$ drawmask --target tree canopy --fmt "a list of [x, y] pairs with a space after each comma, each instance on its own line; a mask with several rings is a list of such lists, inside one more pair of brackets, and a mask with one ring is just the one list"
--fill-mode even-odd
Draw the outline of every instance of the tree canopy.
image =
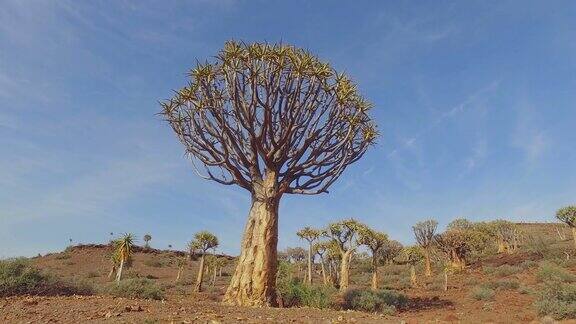
[[199, 63], [189, 72], [190, 80], [188, 85], [177, 91], [174, 97], [162, 103], [162, 113], [194, 161], [203, 165], [203, 170], [194, 167], [202, 177], [227, 185], [235, 184], [248, 190], [268, 172], [273, 172], [278, 180], [279, 193], [316, 194], [326, 192], [328, 188], [342, 173], [348, 165], [360, 159], [377, 137], [377, 128], [368, 113], [372, 105], [360, 95], [355, 84], [346, 75], [337, 72], [308, 51], [284, 44], [253, 43], [249, 44], [229, 40], [212, 62]]

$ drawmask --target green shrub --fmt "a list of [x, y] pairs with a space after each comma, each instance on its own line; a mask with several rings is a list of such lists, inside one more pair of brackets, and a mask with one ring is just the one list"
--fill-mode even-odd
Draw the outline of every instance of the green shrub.
[[518, 288], [518, 292], [522, 294], [530, 294], [534, 293], [534, 291], [531, 287], [523, 285], [522, 285]]
[[139, 278], [133, 279], [127, 279], [123, 280], [118, 283], [113, 283], [108, 286], [105, 290], [105, 292], [111, 295], [119, 297], [135, 298], [148, 299], [160, 300], [164, 298], [164, 291], [152, 281], [147, 279]]
[[534, 267], [538, 265], [539, 264], [535, 261], [531, 260], [525, 260], [519, 265], [523, 270], [527, 270]]
[[93, 287], [89, 284], [85, 282], [75, 281], [65, 281], [40, 272], [40, 271], [32, 267], [27, 260], [23, 259], [0, 260], [0, 297], [28, 294], [31, 295], [45, 295], [49, 296], [60, 295], [89, 295], [93, 293]]
[[529, 236], [526, 241], [524, 247], [527, 252], [543, 257], [550, 255], [551, 249], [550, 247], [552, 242], [551, 240], [547, 239], [543, 236], [539, 235], [540, 236]]
[[69, 254], [65, 253], [60, 253], [55, 256], [55, 259], [60, 260], [70, 259], [72, 257]]
[[540, 315], [549, 315], [556, 319], [576, 319], [576, 284], [567, 284], [557, 280], [553, 280], [545, 284], [543, 289], [537, 292], [537, 298], [534, 305]]
[[149, 260], [145, 260], [144, 263], [146, 266], [159, 268], [164, 266], [164, 263], [156, 259], [147, 259]]
[[293, 279], [289, 284], [279, 287], [279, 293], [283, 301], [284, 305], [289, 307], [294, 306], [305, 306], [323, 309], [331, 306], [333, 297], [336, 293], [336, 289], [330, 286], [310, 286], [299, 281], [300, 280]]
[[487, 288], [494, 289], [511, 290], [518, 289], [520, 285], [518, 281], [503, 279], [487, 283], [480, 286]]
[[536, 278], [541, 282], [558, 281], [563, 282], [567, 282], [567, 283], [576, 281], [576, 276], [571, 273], [565, 269], [553, 263], [549, 262], [542, 262], [536, 274]]
[[493, 274], [498, 277], [506, 277], [517, 273], [521, 271], [522, 270], [518, 267], [505, 264], [494, 269], [494, 270]]
[[97, 272], [95, 271], [91, 271], [87, 273], [86, 277], [89, 278], [95, 278], [100, 276], [101, 275]]
[[495, 293], [496, 292], [492, 289], [487, 287], [478, 286], [473, 288], [470, 294], [471, 297], [477, 300], [490, 300], [494, 297]]
[[381, 312], [387, 314], [393, 314], [397, 308], [405, 306], [408, 300], [408, 299], [404, 294], [391, 290], [385, 290], [375, 291], [363, 289], [353, 289], [347, 291], [344, 295], [344, 308], [349, 309], [370, 312]]

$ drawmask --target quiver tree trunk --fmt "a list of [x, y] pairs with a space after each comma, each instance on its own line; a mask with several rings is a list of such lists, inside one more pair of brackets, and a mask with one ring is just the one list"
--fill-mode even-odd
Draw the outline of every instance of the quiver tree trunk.
[[506, 247], [506, 243], [502, 240], [498, 240], [498, 248], [497, 253], [502, 253], [506, 252], [507, 248]]
[[323, 258], [320, 259], [321, 265], [321, 270], [323, 282], [324, 285], [327, 285], [328, 283], [328, 281], [325, 268], [325, 264]]
[[116, 270], [116, 266], [114, 263], [111, 267], [110, 271], [108, 275], [108, 279], [111, 279], [115, 270]]
[[431, 264], [431, 260], [430, 251], [427, 249], [426, 248], [424, 252], [425, 256], [425, 275], [429, 278], [432, 274]]
[[416, 272], [414, 264], [411, 264], [410, 267], [410, 272], [411, 284], [413, 288], [417, 287], [417, 279]]
[[200, 292], [202, 289], [202, 283], [204, 274], [205, 256], [206, 253], [204, 251], [200, 259], [200, 264], [196, 282], [194, 290], [196, 292]]
[[448, 273], [447, 269], [444, 269], [444, 291], [447, 291], [448, 289]]
[[342, 258], [340, 266], [340, 279], [339, 292], [343, 292], [347, 290], [349, 286], [349, 267], [351, 256], [353, 251], [352, 250], [348, 250], [342, 254]]
[[574, 244], [575, 249], [576, 247], [576, 226], [575, 226], [570, 229], [572, 229]]
[[376, 256], [373, 255], [372, 260], [372, 283], [371, 287], [373, 290], [377, 290], [378, 288], [378, 267], [377, 260]]
[[179, 267], [178, 269], [177, 276], [175, 281], [178, 282], [180, 280], [183, 269], [183, 267]]
[[121, 279], [124, 265], [124, 261], [125, 260], [121, 259], [120, 264], [118, 269], [116, 278], [116, 282], [119, 283]]
[[307, 281], [310, 286], [312, 283], [312, 244], [313, 243], [309, 242], [308, 257], [308, 274]]
[[[278, 205], [280, 197], [277, 190], [277, 185], [273, 184], [269, 186], [259, 186], [255, 185], [252, 197], [252, 204], [245, 229], [238, 263], [224, 298], [224, 303], [232, 305], [253, 306], [277, 306], [275, 283], [276, 285], [278, 226]], [[274, 179], [267, 182], [275, 181]]]

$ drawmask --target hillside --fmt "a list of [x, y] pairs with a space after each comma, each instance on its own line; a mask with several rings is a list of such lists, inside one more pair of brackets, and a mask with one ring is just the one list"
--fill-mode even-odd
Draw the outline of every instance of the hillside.
[[[535, 321], [540, 317], [533, 305], [538, 295], [536, 291], [541, 284], [542, 271], [551, 264], [576, 276], [576, 261], [564, 259], [564, 255], [573, 256], [571, 235], [561, 241], [554, 224], [518, 224], [525, 235], [522, 249], [513, 254], [499, 254], [477, 260], [464, 271], [448, 274], [448, 291], [443, 291], [444, 277], [441, 269], [436, 268], [434, 276], [429, 278], [418, 276], [418, 287], [411, 287], [409, 283], [409, 271], [406, 265], [390, 264], [380, 268], [379, 280], [382, 287], [400, 291], [408, 296], [408, 303], [393, 315], [374, 314], [352, 311], [324, 310], [309, 308], [260, 309], [224, 306], [219, 303], [227, 286], [234, 263], [228, 262], [212, 286], [210, 281], [213, 276], [209, 271], [205, 279], [205, 292], [193, 294], [192, 289], [199, 265], [197, 256], [187, 263], [179, 283], [175, 281], [178, 270], [178, 259], [185, 256], [183, 252], [136, 248], [131, 266], [125, 273], [125, 278], [146, 278], [166, 292], [162, 301], [115, 297], [100, 293], [94, 296], [28, 297], [9, 297], [0, 299], [0, 320], [7, 322], [46, 322], [52, 320], [62, 322], [106, 321], [115, 322], [164, 322], [179, 321], [183, 323], [215, 321], [222, 322], [315, 322], [319, 321], [376, 323], [404, 321], [413, 322], [491, 322], [503, 323]], [[110, 285], [108, 275], [110, 268], [109, 256], [111, 249], [108, 245], [82, 245], [69, 248], [64, 252], [35, 257], [30, 260], [33, 266], [56, 277], [77, 282], [87, 282], [96, 287], [106, 287]], [[370, 277], [364, 265], [359, 263], [352, 266], [352, 287], [367, 287]], [[535, 236], [543, 238], [544, 245], [532, 243]], [[320, 282], [320, 275], [317, 271], [313, 281]], [[228, 256], [221, 255], [228, 260], [233, 260]], [[295, 270], [296, 277], [301, 273]]]

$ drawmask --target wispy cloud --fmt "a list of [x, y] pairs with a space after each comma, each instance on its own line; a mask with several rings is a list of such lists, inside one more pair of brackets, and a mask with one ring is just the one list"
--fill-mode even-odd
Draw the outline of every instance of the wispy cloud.
[[434, 119], [420, 131], [406, 139], [402, 143], [387, 154], [386, 157], [391, 158], [395, 156], [399, 151], [413, 146], [418, 141], [424, 137], [443, 123], [469, 108], [476, 102], [481, 99], [486, 95], [493, 92], [498, 89], [499, 81], [494, 81], [468, 96], [466, 99], [459, 104], [444, 112]]
[[471, 173], [475, 169], [482, 164], [485, 159], [486, 159], [488, 147], [487, 142], [485, 138], [480, 138], [473, 147], [471, 154], [464, 160], [464, 170], [460, 173], [459, 178], [461, 178]]
[[511, 142], [512, 146], [521, 150], [524, 154], [526, 162], [530, 165], [535, 163], [544, 155], [550, 144], [549, 138], [546, 136], [546, 132], [541, 126], [537, 111], [530, 101], [529, 96], [525, 93], [520, 96], [520, 103], [516, 106], [517, 120], [515, 128], [512, 134]]

